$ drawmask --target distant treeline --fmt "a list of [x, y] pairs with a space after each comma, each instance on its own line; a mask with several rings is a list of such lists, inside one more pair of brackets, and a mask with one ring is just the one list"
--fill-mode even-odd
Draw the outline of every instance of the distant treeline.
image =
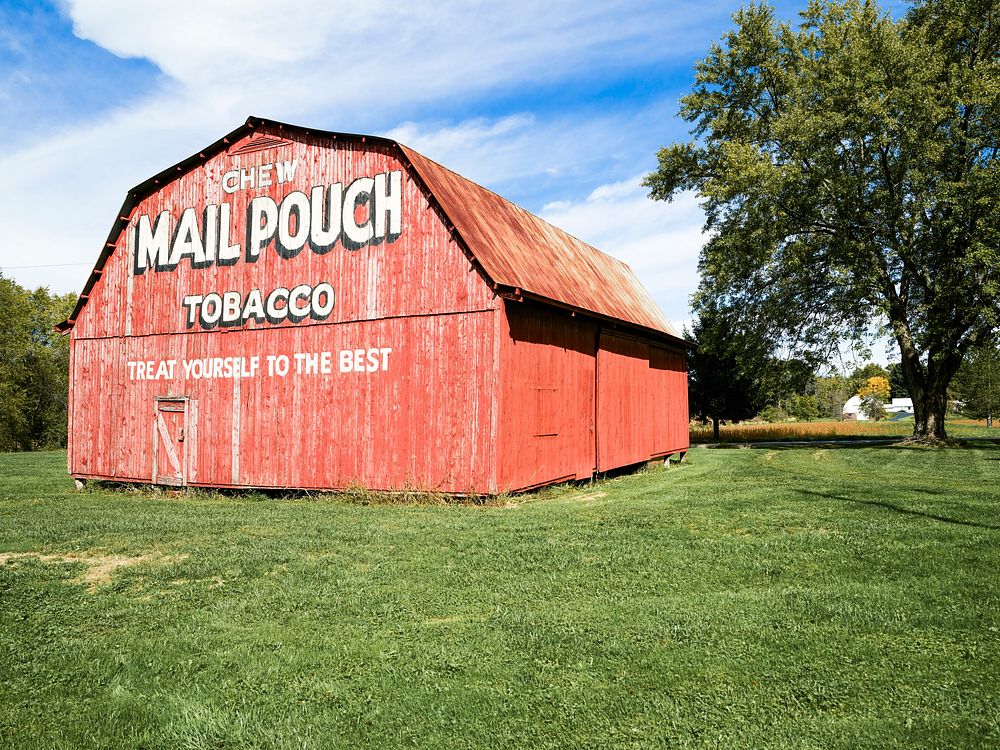
[[19, 451], [57, 448], [66, 446], [69, 348], [69, 339], [54, 332], [53, 326], [69, 316], [77, 299], [75, 294], [53, 295], [45, 288], [29, 290], [0, 275], [0, 452]]

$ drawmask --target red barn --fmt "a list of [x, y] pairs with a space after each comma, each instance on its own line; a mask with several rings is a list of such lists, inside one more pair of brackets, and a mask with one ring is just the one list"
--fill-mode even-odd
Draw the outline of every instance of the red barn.
[[73, 477], [211, 487], [426, 489], [457, 493], [494, 493], [577, 479], [688, 449], [685, 345], [627, 266], [391, 139], [317, 131], [250, 117], [246, 124], [197, 154], [136, 187], [129, 194], [72, 317], [59, 327], [71, 335], [68, 469]]

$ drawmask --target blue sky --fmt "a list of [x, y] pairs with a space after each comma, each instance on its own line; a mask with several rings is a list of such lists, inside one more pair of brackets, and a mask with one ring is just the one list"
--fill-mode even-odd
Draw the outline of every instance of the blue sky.
[[[580, 4], [578, 0], [498, 0], [490, 3], [298, 2], [199, 0], [145, 3], [128, 0], [66, 0], [57, 3], [0, 1], [0, 266], [3, 273], [28, 286], [44, 284], [59, 292], [80, 290], [128, 188], [222, 136], [252, 114], [324, 129], [390, 135], [631, 264], [672, 321], [688, 319], [688, 299], [696, 286], [702, 216], [693, 195], [668, 204], [650, 202], [638, 182], [654, 166], [657, 147], [687, 137], [685, 124], [676, 117], [677, 100], [692, 84], [694, 62], [731, 26], [732, 2], [669, 0]], [[792, 18], [803, 3], [778, 2], [778, 17]]]

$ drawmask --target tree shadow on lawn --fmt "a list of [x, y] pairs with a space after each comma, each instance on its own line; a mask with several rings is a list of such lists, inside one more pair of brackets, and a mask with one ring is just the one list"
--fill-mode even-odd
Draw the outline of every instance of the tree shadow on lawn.
[[[1000, 440], [993, 438], [967, 438], [959, 440], [959, 448], [966, 449], [973, 449], [985, 452], [990, 452], [996, 454], [1000, 454]], [[985, 456], [983, 460], [994, 461], [1000, 461], [1000, 455]]]
[[[1000, 531], [1000, 526], [981, 522], [957, 519], [908, 508], [887, 501], [865, 500], [832, 493], [813, 490], [801, 490], [802, 494], [822, 498], [857, 504], [879, 507], [901, 514], [929, 519], [951, 524], [991, 530]], [[938, 496], [942, 493], [931, 490], [921, 490], [916, 491]]]

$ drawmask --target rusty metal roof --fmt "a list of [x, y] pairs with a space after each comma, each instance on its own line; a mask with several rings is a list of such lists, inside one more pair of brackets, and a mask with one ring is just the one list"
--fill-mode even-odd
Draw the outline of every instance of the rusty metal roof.
[[495, 284], [528, 295], [663, 333], [678, 340], [681, 336], [671, 325], [628, 265], [604, 253], [509, 201], [402, 145], [402, 149], [441, 206], [463, 240]]
[[70, 330], [79, 315], [137, 204], [164, 184], [201, 165], [250, 132], [265, 132], [374, 143], [395, 148], [426, 188], [428, 197], [440, 207], [454, 236], [492, 282], [494, 289], [505, 297], [534, 299], [660, 334], [683, 346], [690, 346], [670, 324], [628, 265], [602, 252], [518, 206], [403, 145], [389, 139], [305, 128], [251, 116], [245, 124], [196, 154], [158, 174], [130, 190], [71, 317], [55, 327], [62, 332]]

